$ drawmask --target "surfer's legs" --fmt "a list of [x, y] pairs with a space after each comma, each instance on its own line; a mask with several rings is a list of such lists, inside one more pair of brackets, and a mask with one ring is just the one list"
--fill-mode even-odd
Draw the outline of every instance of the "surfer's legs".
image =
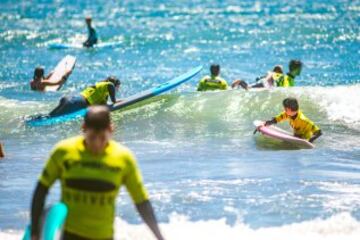
[[241, 80], [235, 80], [232, 84], [231, 86], [234, 90], [234, 88], [238, 88], [240, 85], [243, 89], [248, 90], [249, 86], [248, 85], [245, 81]]
[[85, 99], [81, 96], [75, 96], [67, 97], [68, 96], [61, 98], [59, 105], [48, 115], [52, 116], [56, 116], [71, 113], [87, 107], [87, 104]]
[[254, 88], [264, 88], [265, 87], [263, 83], [264, 82], [260, 82], [253, 84], [249, 87]]

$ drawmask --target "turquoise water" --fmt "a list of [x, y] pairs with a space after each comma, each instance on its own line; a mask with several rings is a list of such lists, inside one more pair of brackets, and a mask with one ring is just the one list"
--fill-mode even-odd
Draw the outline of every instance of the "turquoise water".
[[[237, 90], [221, 92], [195, 93], [196, 84], [200, 76], [181, 86], [177, 90], [127, 110], [113, 114], [116, 131], [114, 138], [128, 146], [135, 152], [162, 228], [168, 239], [263, 239], [264, 235], [269, 239], [302, 239], [305, 232], [315, 239], [358, 239], [360, 235], [360, 99], [360, 46], [360, 1], [300, 1], [286, 3], [282, 1], [164, 1], [84, 1], [76, 3], [65, 1], [0, 2], [0, 140], [5, 146], [6, 158], [0, 161], [0, 239], [18, 239], [29, 219], [29, 205], [34, 186], [50, 150], [57, 141], [80, 133], [80, 121], [42, 128], [30, 128], [23, 125], [23, 116], [50, 111], [62, 95], [78, 92], [86, 86], [111, 75], [117, 75], [123, 82], [119, 96], [126, 97], [164, 82], [200, 64], [206, 65], [201, 75], [207, 74], [209, 63], [216, 62], [222, 65], [222, 76], [229, 81], [240, 78], [250, 81], [270, 70], [275, 64], [281, 64], [287, 69], [287, 62], [294, 57], [304, 62], [304, 68], [295, 88], [248, 92]], [[325, 131], [313, 150], [295, 150], [290, 146], [258, 136], [254, 137], [252, 121], [256, 119], [267, 119], [281, 111], [281, 100], [287, 96], [297, 97], [305, 114], [316, 122]], [[44, 94], [31, 92], [28, 84], [35, 66], [44, 65], [48, 73], [66, 53], [78, 58], [75, 70], [61, 92]], [[151, 235], [141, 222], [124, 190], [118, 199], [116, 230], [117, 239], [151, 239]], [[86, 32], [83, 17], [91, 14], [101, 42], [122, 42], [120, 48], [88, 50], [81, 49], [49, 50], [46, 46], [52, 42], [77, 43], [85, 40]], [[59, 196], [59, 189], [57, 185], [51, 192], [47, 203], [55, 202]]]

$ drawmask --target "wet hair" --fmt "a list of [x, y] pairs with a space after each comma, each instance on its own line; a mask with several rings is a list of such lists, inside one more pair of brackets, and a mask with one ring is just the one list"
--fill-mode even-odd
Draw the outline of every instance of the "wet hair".
[[104, 106], [91, 106], [87, 112], [84, 118], [84, 122], [87, 129], [92, 129], [97, 131], [101, 131], [107, 129], [111, 124], [110, 112], [108, 107]]
[[287, 98], [283, 100], [283, 104], [284, 108], [288, 108], [292, 110], [293, 111], [297, 111], [299, 110], [299, 106], [298, 102], [296, 98]]
[[217, 64], [212, 64], [210, 67], [210, 73], [213, 75], [217, 75], [220, 71], [220, 66]]
[[121, 81], [114, 76], [110, 76], [103, 81], [105, 82], [109, 82], [113, 83], [115, 87], [118, 86], [122, 85], [121, 84]]
[[34, 80], [36, 78], [40, 78], [44, 76], [44, 68], [42, 67], [36, 67], [34, 71], [34, 77], [33, 75]]
[[283, 73], [283, 67], [281, 65], [277, 65], [273, 68], [273, 72], [278, 73]]
[[301, 68], [303, 64], [302, 63], [300, 60], [291, 60], [289, 63], [289, 70], [290, 72], [296, 69]]

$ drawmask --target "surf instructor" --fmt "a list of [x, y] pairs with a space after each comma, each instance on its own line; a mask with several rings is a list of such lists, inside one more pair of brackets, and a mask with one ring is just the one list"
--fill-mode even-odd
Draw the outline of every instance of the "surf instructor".
[[125, 186], [133, 201], [139, 214], [158, 240], [164, 239], [159, 229], [155, 215], [134, 156], [126, 147], [112, 140], [113, 126], [111, 122], [109, 109], [103, 106], [95, 106], [90, 108], [85, 116], [83, 126], [83, 135], [63, 140], [56, 145], [50, 156], [40, 177], [33, 195], [31, 211], [31, 240], [40, 240], [40, 219], [44, 208], [44, 204], [48, 191], [57, 179], [61, 182], [61, 201], [68, 207], [68, 214], [64, 225], [63, 240], [108, 239], [113, 239], [114, 230], [115, 204], [121, 185]]
[[122, 100], [116, 101], [116, 93], [119, 89], [121, 84], [120, 80], [113, 76], [111, 76], [106, 79], [93, 85], [88, 87], [84, 90], [78, 95], [72, 96], [65, 96], [61, 98], [59, 104], [55, 109], [50, 112], [49, 116], [53, 117], [74, 112], [82, 109], [92, 105], [106, 105], [109, 97], [110, 97], [112, 103], [114, 104]]

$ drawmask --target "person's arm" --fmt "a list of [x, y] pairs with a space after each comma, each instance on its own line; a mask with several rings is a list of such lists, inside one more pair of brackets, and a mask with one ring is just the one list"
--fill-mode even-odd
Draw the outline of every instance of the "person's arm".
[[269, 126], [277, 123], [276, 119], [274, 118], [272, 119], [267, 121], [266, 120], [264, 124], [265, 126]]
[[310, 141], [311, 143], [321, 136], [322, 135], [322, 131], [319, 129], [318, 131], [314, 132], [313, 136], [309, 139], [309, 143]]
[[108, 86], [108, 90], [110, 98], [113, 104], [115, 104], [117, 102], [116, 99], [116, 95], [115, 86], [113, 84], [109, 84]]
[[135, 158], [130, 151], [127, 157], [127, 168], [124, 170], [127, 171], [126, 175], [124, 177], [124, 183], [141, 217], [156, 237], [158, 240], [162, 240], [164, 239], [159, 229], [158, 225], [153, 209], [149, 200], [148, 194], [142, 181], [140, 170], [138, 168]]
[[160, 231], [152, 206], [149, 200], [147, 200], [143, 202], [135, 205], [140, 215], [143, 220], [151, 230], [154, 234], [158, 240], [162, 240], [164, 239]]
[[38, 182], [34, 192], [32, 200], [31, 213], [31, 238], [32, 240], [36, 240], [40, 239], [40, 223], [46, 197], [49, 189], [40, 182]]

